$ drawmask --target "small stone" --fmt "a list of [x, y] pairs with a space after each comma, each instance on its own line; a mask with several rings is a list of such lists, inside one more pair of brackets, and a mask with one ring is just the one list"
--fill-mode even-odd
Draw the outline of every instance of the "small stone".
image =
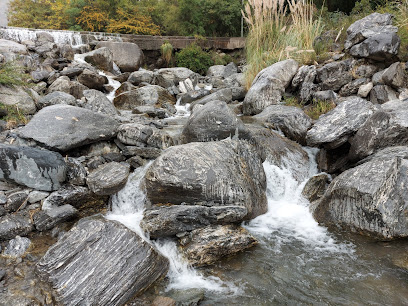
[[44, 192], [33, 190], [35, 191], [30, 192], [30, 194], [28, 196], [28, 202], [32, 204], [32, 203], [36, 203], [39, 202], [47, 197], [49, 194], [48, 192]]
[[24, 254], [30, 246], [31, 244], [31, 240], [27, 238], [23, 237], [21, 237], [17, 235], [14, 239], [10, 240], [3, 253], [3, 255], [9, 257], [13, 258], [17, 258], [23, 256]]

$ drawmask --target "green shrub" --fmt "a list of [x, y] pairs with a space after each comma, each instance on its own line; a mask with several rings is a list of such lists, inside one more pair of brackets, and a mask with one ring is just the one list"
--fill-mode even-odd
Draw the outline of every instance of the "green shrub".
[[202, 50], [197, 44], [194, 43], [186, 48], [180, 51], [175, 55], [176, 59], [176, 63], [178, 67], [184, 67], [188, 68], [193, 71], [203, 75], [207, 72], [208, 68], [213, 65], [213, 61], [210, 54]]
[[166, 63], [166, 64], [168, 67], [172, 59], [173, 47], [170, 42], [167, 41], [163, 43], [160, 48], [161, 52], [161, 56]]

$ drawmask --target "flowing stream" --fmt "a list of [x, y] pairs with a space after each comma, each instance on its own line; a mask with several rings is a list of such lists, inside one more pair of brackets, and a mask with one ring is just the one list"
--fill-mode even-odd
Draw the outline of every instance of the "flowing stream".
[[[130, 177], [126, 187], [112, 198], [112, 212], [107, 215], [108, 219], [119, 221], [151, 243], [170, 261], [170, 269], [166, 280], [158, 286], [163, 295], [171, 295], [174, 290], [187, 292], [194, 288], [203, 290], [206, 296], [201, 305], [279, 305], [283, 304], [334, 305], [364, 304], [377, 305], [408, 305], [408, 275], [406, 271], [396, 267], [393, 262], [408, 252], [408, 244], [404, 242], [394, 243], [375, 242], [359, 236], [343, 233], [332, 233], [316, 223], [309, 211], [308, 202], [300, 195], [305, 182], [299, 184], [288, 169], [279, 168], [265, 161], [264, 166], [267, 179], [268, 212], [244, 225], [259, 241], [259, 245], [236, 256], [225, 259], [210, 268], [198, 270], [188, 266], [178, 251], [174, 240], [166, 239], [151, 241], [144, 234], [139, 225], [143, 215], [145, 196], [139, 185], [150, 163], [134, 172]], [[310, 176], [318, 173], [316, 165], [313, 161], [310, 165]], [[309, 156], [313, 157], [315, 152], [308, 149]]]

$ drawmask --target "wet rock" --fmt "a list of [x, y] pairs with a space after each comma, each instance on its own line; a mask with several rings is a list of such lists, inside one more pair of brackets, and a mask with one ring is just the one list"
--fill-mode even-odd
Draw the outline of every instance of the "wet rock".
[[110, 49], [105, 47], [103, 48], [99, 48], [93, 51], [84, 54], [84, 60], [97, 68], [105, 71], [112, 72], [113, 70], [113, 55]]
[[272, 105], [267, 107], [264, 111], [253, 117], [268, 123], [272, 125], [272, 128], [282, 131], [285, 135], [287, 137], [302, 144], [305, 144], [306, 133], [312, 124], [312, 120], [300, 109], [296, 107], [287, 106], [281, 105]]
[[119, 42], [105, 41], [97, 42], [96, 49], [101, 48], [107, 48], [111, 51], [113, 56], [113, 60], [122, 72], [132, 72], [138, 70], [141, 65], [142, 65], [144, 56], [142, 51], [137, 44], [129, 42]]
[[77, 185], [81, 186], [85, 185], [86, 180], [87, 172], [85, 168], [80, 161], [74, 158], [70, 157], [66, 159], [67, 169], [66, 176], [67, 182], [73, 185]]
[[14, 239], [10, 240], [5, 249], [3, 253], [3, 256], [14, 258], [18, 258], [23, 256], [30, 246], [31, 244], [31, 240], [25, 237], [21, 237], [17, 235]]
[[0, 84], [0, 103], [9, 106], [13, 106], [17, 107], [24, 114], [30, 114], [30, 115], [35, 113], [37, 109], [35, 103], [33, 99], [27, 92], [24, 88], [18, 86], [14, 87], [7, 87]]
[[398, 157], [389, 157], [385, 159], [377, 159], [370, 161], [344, 172], [334, 179], [314, 212], [314, 216], [318, 222], [328, 225], [335, 225], [345, 227], [358, 232], [384, 239], [391, 239], [408, 236], [408, 228], [406, 220], [407, 208], [407, 185], [408, 183], [406, 173], [408, 169], [408, 163], [407, 159]]
[[309, 157], [306, 151], [298, 144], [288, 139], [269, 129], [255, 126], [248, 126], [250, 131], [249, 138], [250, 142], [254, 145], [261, 157], [262, 161], [265, 161], [280, 168], [288, 169], [296, 180], [300, 183], [309, 177]]
[[351, 159], [356, 160], [361, 159], [376, 152], [380, 149], [391, 146], [397, 146], [406, 145], [408, 142], [408, 103], [400, 100], [395, 100], [386, 103], [371, 116], [364, 125], [362, 125], [351, 142], [350, 157]]
[[276, 63], [262, 70], [255, 78], [244, 100], [243, 109], [244, 115], [254, 115], [263, 111], [267, 106], [279, 103], [285, 90], [285, 88], [289, 86], [298, 69], [298, 63], [291, 59]]
[[302, 196], [306, 198], [309, 202], [313, 202], [321, 198], [324, 194], [327, 188], [330, 181], [331, 181], [330, 177], [326, 174], [320, 174], [312, 177], [308, 180], [304, 187], [302, 191]]
[[94, 89], [96, 90], [103, 91], [105, 86], [103, 85], [108, 84], [108, 80], [106, 76], [99, 75], [99, 74], [88, 69], [85, 69], [78, 77], [78, 82], [84, 85], [90, 89]]
[[205, 96], [193, 102], [191, 107], [193, 108], [196, 105], [201, 104], [199, 105], [204, 105], [210, 102], [215, 101], [223, 101], [227, 103], [231, 103], [233, 98], [232, 89], [230, 88], [225, 88], [217, 91], [211, 94]]
[[151, 84], [153, 80], [154, 74], [152, 71], [146, 70], [138, 70], [140, 71], [135, 71], [130, 74], [127, 80], [127, 82], [128, 82], [134, 85], [138, 85], [143, 82]]
[[105, 115], [93, 112], [82, 108], [65, 105], [55, 105], [44, 108], [36, 114], [26, 126], [19, 131], [19, 136], [25, 139], [32, 139], [42, 144], [47, 147], [55, 150], [66, 151], [73, 148], [102, 140], [109, 139], [115, 136], [119, 125], [117, 121]]
[[359, 129], [374, 112], [376, 108], [372, 103], [360, 98], [353, 98], [341, 103], [334, 109], [327, 113], [322, 115], [307, 133], [307, 144], [311, 146], [316, 146], [323, 145], [330, 150], [338, 147], [348, 141], [349, 137]]
[[392, 88], [386, 85], [375, 85], [370, 92], [370, 99], [372, 103], [377, 104], [382, 104], [387, 102], [390, 101], [398, 99], [397, 94]]
[[34, 228], [29, 216], [22, 212], [19, 212], [15, 214], [11, 214], [1, 217], [0, 218], [0, 241], [12, 239], [18, 235], [24, 236], [31, 232]]
[[145, 211], [144, 216], [141, 223], [141, 227], [148, 232], [151, 238], [156, 238], [174, 236], [179, 233], [190, 231], [210, 225], [221, 224], [235, 223], [243, 221], [247, 214], [247, 210], [245, 207], [235, 206], [215, 206], [209, 207], [197, 205], [174, 205], [172, 206], [156, 207]]
[[368, 83], [369, 83], [370, 80], [366, 78], [360, 78], [362, 79], [357, 79], [343, 86], [339, 92], [340, 96], [347, 97], [347, 96], [351, 96], [357, 94], [360, 87]]
[[19, 147], [0, 144], [0, 179], [5, 180], [40, 190], [49, 191], [55, 190], [59, 188], [61, 183], [65, 181], [66, 169], [66, 165], [62, 156], [58, 153], [27, 147]]
[[102, 113], [105, 114], [109, 116], [114, 116], [118, 113], [112, 102], [101, 92], [97, 90], [91, 89], [92, 90], [87, 90], [83, 91], [83, 94], [86, 100], [85, 104], [84, 102], [84, 107], [98, 113]]
[[48, 230], [53, 228], [57, 225], [64, 222], [72, 219], [76, 216], [78, 212], [75, 208], [68, 204], [57, 207], [53, 207], [49, 209], [36, 212], [33, 216], [34, 224], [37, 231], [43, 231]]
[[95, 170], [90, 173], [87, 178], [87, 183], [90, 190], [96, 194], [101, 195], [110, 195], [114, 194], [123, 188], [126, 184], [130, 169], [130, 165], [125, 163], [111, 162], [98, 167], [96, 170]]
[[27, 201], [31, 204], [39, 202], [47, 197], [49, 194], [48, 192], [44, 192], [35, 190], [29, 193]]
[[322, 90], [330, 90], [337, 91], [341, 89], [345, 85], [352, 81], [351, 66], [351, 60], [345, 60], [338, 62], [334, 62], [327, 64], [320, 68], [316, 70], [317, 74], [317, 80], [321, 83], [320, 85]]
[[202, 202], [212, 202], [216, 205], [228, 206], [233, 205], [246, 207], [248, 211], [247, 219], [253, 218], [267, 211], [265, 194], [266, 180], [261, 161], [257, 153], [249, 144], [244, 141], [223, 140], [218, 142], [194, 143], [170, 147], [152, 163], [144, 178], [148, 199], [154, 204], [164, 203], [179, 204], [184, 202], [190, 204], [198, 204]]
[[175, 68], [163, 68], [158, 70], [154, 73], [155, 83], [156, 84], [164, 88], [168, 88], [174, 86], [178, 86], [179, 82], [184, 81], [189, 78], [192, 79], [196, 75], [194, 72], [187, 68], [182, 67], [179, 67]]
[[71, 230], [61, 237], [57, 243], [52, 246], [37, 264], [37, 270], [42, 277], [52, 284], [58, 297], [58, 301], [66, 305], [76, 305], [80, 304], [93, 305], [123, 305], [133, 296], [142, 292], [157, 280], [166, 274], [169, 266], [168, 260], [157, 252], [151, 245], [141, 239], [138, 235], [121, 224], [101, 218], [87, 218], [79, 221]]
[[58, 91], [54, 91], [44, 96], [39, 99], [38, 104], [39, 108], [41, 109], [45, 107], [58, 104], [62, 104], [75, 106], [77, 105], [76, 98], [73, 96], [65, 92]]
[[382, 75], [382, 79], [386, 85], [388, 85], [394, 88], [395, 89], [404, 88], [408, 87], [408, 77], [407, 73], [405, 69], [405, 63], [396, 62], [386, 69]]
[[244, 124], [228, 106], [224, 101], [212, 101], [199, 108], [195, 108], [194, 112], [191, 114], [182, 132], [185, 142], [200, 142], [220, 140], [236, 135], [245, 134], [246, 130]]
[[114, 104], [116, 108], [123, 110], [132, 110], [138, 106], [148, 105], [165, 108], [167, 104], [174, 105], [176, 101], [174, 97], [165, 89], [159, 86], [155, 85], [148, 85], [146, 86], [122, 93], [114, 98]]
[[357, 94], [359, 97], [366, 98], [370, 93], [373, 87], [373, 83], [371, 82], [369, 82], [369, 83], [361, 85], [358, 90]]
[[180, 241], [183, 252], [188, 259], [191, 265], [198, 267], [201, 266], [213, 264], [220, 260], [223, 257], [232, 255], [256, 245], [257, 241], [248, 231], [241, 227], [236, 225], [220, 225], [216, 226], [210, 226], [192, 231], [188, 236], [183, 237]]

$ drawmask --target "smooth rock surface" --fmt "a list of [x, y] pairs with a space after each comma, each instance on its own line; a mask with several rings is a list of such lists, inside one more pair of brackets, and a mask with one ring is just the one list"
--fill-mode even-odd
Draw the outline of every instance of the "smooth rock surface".
[[57, 243], [52, 246], [37, 264], [37, 270], [42, 277], [51, 283], [57, 294], [59, 302], [65, 305], [124, 305], [130, 298], [146, 289], [153, 283], [166, 274], [169, 266], [168, 260], [157, 252], [153, 247], [144, 241], [135, 233], [115, 221], [109, 221], [101, 217], [81, 219], [72, 229], [61, 237]]
[[105, 48], [100, 48], [90, 52], [84, 54], [84, 60], [97, 68], [105, 71], [112, 72], [113, 70], [113, 55], [109, 48], [103, 47]]
[[224, 141], [201, 143], [192, 143], [170, 147], [152, 163], [144, 178], [148, 199], [154, 204], [166, 203], [177, 204], [185, 203], [190, 204], [198, 204], [202, 202], [212, 202], [219, 206], [242, 206], [247, 208], [248, 212], [247, 219], [251, 219], [266, 212], [267, 208], [265, 192], [266, 184], [265, 174], [258, 153], [245, 141], [222, 140]]
[[64, 182], [66, 178], [66, 164], [63, 158], [60, 154], [54, 152], [27, 147], [19, 147], [0, 144], [0, 179], [9, 181], [39, 190], [50, 191], [56, 190], [60, 188], [62, 182]]
[[90, 173], [87, 178], [87, 183], [90, 190], [96, 194], [101, 195], [110, 195], [114, 194], [123, 188], [126, 184], [130, 169], [130, 165], [126, 163], [111, 162], [100, 166], [95, 170]]
[[154, 74], [156, 84], [164, 88], [168, 88], [174, 86], [178, 86], [179, 82], [184, 81], [189, 78], [191, 79], [195, 76], [194, 72], [187, 68], [181, 67], [177, 67], [175, 68], [164, 68], [157, 70]]
[[20, 130], [19, 134], [21, 138], [32, 139], [42, 144], [47, 147], [55, 150], [66, 151], [70, 149], [102, 140], [109, 139], [115, 136], [119, 125], [117, 121], [107, 116], [92, 111], [77, 107], [65, 105], [55, 105], [44, 108], [36, 114], [26, 126]]
[[129, 42], [118, 42], [106, 41], [102, 41], [97, 43], [96, 48], [102, 48], [106, 47], [112, 52], [113, 60], [122, 72], [132, 72], [138, 70], [141, 65], [142, 65], [144, 56], [142, 51], [137, 44]]

